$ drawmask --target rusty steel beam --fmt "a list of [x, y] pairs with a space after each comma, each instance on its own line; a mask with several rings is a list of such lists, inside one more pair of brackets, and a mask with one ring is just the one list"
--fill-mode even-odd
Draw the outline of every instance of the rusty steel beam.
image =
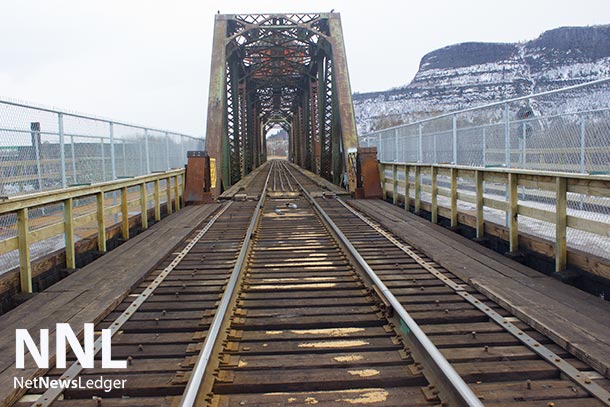
[[215, 196], [232, 185], [266, 160], [266, 132], [275, 126], [289, 132], [289, 159], [337, 184], [347, 183], [348, 190], [354, 191], [356, 187], [355, 176], [348, 165], [348, 154], [357, 148], [357, 134], [339, 13], [311, 13], [307, 14], [235, 14], [216, 15], [208, 111], [207, 148], [209, 155], [217, 160], [219, 182], [213, 192]]
[[226, 109], [226, 99], [225, 95], [226, 83], [225, 67], [226, 61], [226, 49], [227, 15], [216, 15], [215, 20], [211, 66], [207, 116], [206, 143], [206, 149], [211, 158], [215, 158], [217, 167], [217, 179], [214, 187], [211, 192], [214, 197], [218, 196], [222, 189], [221, 184], [226, 188], [230, 186], [229, 178], [229, 174], [226, 170], [228, 163], [228, 140], [224, 136], [226, 133], [226, 123], [225, 119]]

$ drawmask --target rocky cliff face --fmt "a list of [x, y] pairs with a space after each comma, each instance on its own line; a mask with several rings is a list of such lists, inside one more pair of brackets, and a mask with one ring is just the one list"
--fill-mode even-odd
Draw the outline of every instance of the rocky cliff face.
[[448, 46], [431, 52], [422, 58], [418, 72], [410, 84], [386, 91], [358, 94], [353, 96], [357, 122], [360, 134], [442, 113], [559, 88], [610, 76], [610, 25], [586, 27], [563, 27], [545, 32], [536, 39], [523, 43], [512, 44], [494, 43], [464, 43]]

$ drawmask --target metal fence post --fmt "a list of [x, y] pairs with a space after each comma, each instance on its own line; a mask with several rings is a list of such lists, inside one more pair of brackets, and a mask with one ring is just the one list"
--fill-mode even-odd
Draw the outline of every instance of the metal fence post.
[[438, 163], [437, 148], [437, 135], [436, 132], [433, 136], [433, 161], [436, 165]]
[[145, 149], [146, 169], [146, 174], [148, 174], [151, 172], [150, 169], [150, 163], [149, 144], [149, 134], [148, 129], [145, 129]]
[[[510, 133], [509, 110], [508, 103], [504, 103], [504, 119], [505, 153], [505, 168], [511, 168], [510, 157]], [[506, 183], [505, 198], [507, 202], [509, 199], [509, 184], [508, 179]], [[507, 211], [505, 218], [505, 226], [509, 228], [510, 218], [509, 211]]]
[[486, 167], [486, 129], [487, 128], [483, 127], [482, 132], [482, 166], [485, 167]]
[[32, 143], [35, 151], [36, 167], [37, 173], [38, 191], [42, 191], [43, 187], [42, 175], [41, 164], [41, 156], [40, 145], [41, 133], [40, 122], [31, 122], [30, 125], [32, 139]]
[[186, 159], [184, 151], [184, 136], [180, 136], [180, 162], [182, 163], [186, 163]]
[[76, 162], [75, 145], [74, 140], [74, 136], [70, 134], [71, 151], [72, 163], [73, 183], [77, 183], [77, 177]]
[[395, 148], [394, 161], [397, 162], [398, 162], [398, 130], [396, 127], [394, 130], [394, 135], [395, 135], [394, 139]]
[[457, 158], [458, 160], [457, 143], [457, 123], [456, 116], [454, 113], [452, 116], [452, 141], [453, 155], [452, 160], [455, 166], [456, 165], [458, 164]]
[[505, 168], [511, 168], [510, 147], [510, 133], [509, 110], [508, 103], [504, 103], [504, 118], [505, 152]]
[[109, 134], [111, 149], [111, 162], [112, 180], [116, 180], [117, 179], [116, 168], [116, 155], [115, 151], [114, 134], [113, 123], [109, 121]]
[[166, 145], [166, 165], [167, 169], [169, 169], [171, 168], [170, 163], [170, 156], [169, 139], [169, 135], [166, 131], [165, 133]]
[[102, 181], [105, 181], [106, 179], [105, 159], [104, 137], [100, 137], [101, 157], [101, 165]]
[[586, 172], [585, 149], [585, 142], [586, 144], [585, 135], [585, 119], [583, 115], [581, 113], [580, 118], [580, 170], [581, 174]]
[[61, 176], [62, 188], [66, 188], [67, 184], [66, 177], [66, 172], [65, 149], [64, 137], [63, 120], [63, 114], [58, 112], [58, 131], [60, 151], [60, 170]]
[[126, 153], [126, 146], [124, 138], [122, 141], [123, 165], [124, 175], [125, 176], [129, 175], [128, 174], [127, 166]]
[[382, 148], [381, 139], [381, 133], [379, 133], [377, 134], [378, 138], [378, 154], [379, 160], [383, 160]]
[[420, 123], [418, 127], [418, 161], [419, 163], [423, 163], [423, 147], [422, 124]]

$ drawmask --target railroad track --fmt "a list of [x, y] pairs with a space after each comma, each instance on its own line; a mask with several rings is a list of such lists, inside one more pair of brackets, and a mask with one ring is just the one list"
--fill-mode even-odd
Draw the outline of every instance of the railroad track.
[[[445, 401], [446, 405], [603, 406], [604, 390], [586, 374], [590, 369], [415, 250], [400, 242], [341, 200], [324, 196], [316, 184], [289, 165], [274, 161], [249, 184], [260, 187], [260, 200], [228, 203], [168, 258], [95, 329], [118, 327], [113, 338], [113, 358], [129, 359], [128, 370], [75, 369], [67, 372], [51, 370], [47, 376], [126, 379], [125, 388], [107, 392], [74, 389], [26, 395], [17, 406], [185, 406], [376, 405], [436, 406]], [[551, 352], [556, 361], [546, 362], [538, 353]], [[518, 339], [523, 335], [535, 341], [531, 348]], [[569, 378], [576, 373], [557, 364], [576, 368], [582, 377]], [[505, 327], [518, 329], [512, 334]]]

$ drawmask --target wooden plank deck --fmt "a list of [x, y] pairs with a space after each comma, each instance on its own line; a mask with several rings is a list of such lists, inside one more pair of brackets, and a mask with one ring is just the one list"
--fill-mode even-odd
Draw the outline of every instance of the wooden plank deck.
[[428, 256], [464, 281], [468, 282], [496, 302], [569, 351], [589, 364], [606, 377], [610, 377], [610, 303], [538, 272], [457, 234], [381, 200], [348, 200], [351, 205], [365, 213], [393, 233]]
[[63, 322], [70, 323], [74, 332], [81, 335], [84, 323], [101, 321], [141, 280], [152, 269], [217, 208], [219, 204], [197, 206], [189, 206], [165, 218], [147, 230], [40, 293], [30, 300], [0, 317], [0, 406], [9, 405], [19, 399], [21, 391], [13, 389], [13, 377], [35, 378], [45, 372], [35, 367], [30, 357], [26, 355], [26, 369], [15, 369], [15, 328], [27, 328], [37, 343], [38, 329], [48, 328], [50, 335], [50, 352], [51, 366], [54, 365], [55, 350], [54, 333], [56, 323]]

